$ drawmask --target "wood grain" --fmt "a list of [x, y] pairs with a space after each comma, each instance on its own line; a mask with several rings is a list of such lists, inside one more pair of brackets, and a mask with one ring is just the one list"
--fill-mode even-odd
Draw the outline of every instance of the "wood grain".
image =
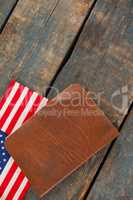
[[[77, 82], [81, 84], [91, 91], [96, 100], [99, 105], [116, 126], [119, 128], [131, 103], [133, 95], [132, 91], [133, 87], [133, 51], [132, 22], [133, 24], [132, 15], [132, 9], [133, 5], [131, 0], [127, 1], [121, 0], [104, 0], [102, 1], [98, 1], [89, 18], [85, 26], [80, 38], [70, 59], [56, 79], [54, 86], [61, 90], [71, 83]], [[58, 196], [63, 196], [60, 194], [64, 193], [62, 200], [70, 199], [73, 200], [81, 200], [88, 189], [93, 178], [107, 150], [106, 148], [105, 150], [101, 152], [78, 171], [61, 184], [56, 190], [57, 194], [55, 199], [58, 199]], [[52, 200], [52, 193], [46, 198]], [[101, 97], [99, 102], [97, 96]], [[51, 96], [55, 95], [51, 91]], [[113, 96], [113, 105], [111, 99]], [[124, 103], [122, 107], [122, 99]]]
[[89, 9], [94, 1], [92, 0], [88, 1], [76, 0], [65, 1], [61, 0], [39, 0], [37, 3], [36, 0], [20, 0], [17, 5], [4, 30], [0, 36], [0, 83], [1, 93], [4, 91], [7, 84], [11, 78], [16, 79], [24, 84], [26, 84], [33, 89], [41, 92], [45, 91], [54, 75], [57, 70], [62, 62], [75, 37], [87, 14]]
[[99, 176], [96, 181], [96, 182], [88, 196], [87, 200], [97, 200], [104, 199], [109, 200], [113, 199], [118, 200], [132, 200], [133, 198], [133, 147], [133, 108], [125, 123], [121, 131], [121, 135], [114, 145], [113, 149], [101, 171]]
[[2, 0], [0, 2], [0, 31], [2, 27], [8, 17], [10, 13], [17, 1], [18, 0], [9, 0], [11, 1], [6, 0], [2, 1]]
[[[119, 126], [121, 123], [126, 112], [128, 107], [132, 101], [133, 73], [133, 45], [132, 28], [133, 24], [132, 17], [132, 1], [125, 2], [124, 0], [117, 0], [119, 1], [111, 0], [109, 1], [105, 0], [98, 2], [86, 24], [79, 40], [71, 57], [58, 77], [54, 85], [56, 87], [60, 89], [64, 88], [71, 83], [76, 82], [80, 83], [86, 86], [90, 91], [96, 93], [97, 96], [92, 93], [92, 97], [93, 95], [96, 100], [100, 100], [96, 97], [101, 97], [101, 101], [98, 102], [115, 125]], [[128, 99], [122, 107], [121, 96], [127, 93]]]

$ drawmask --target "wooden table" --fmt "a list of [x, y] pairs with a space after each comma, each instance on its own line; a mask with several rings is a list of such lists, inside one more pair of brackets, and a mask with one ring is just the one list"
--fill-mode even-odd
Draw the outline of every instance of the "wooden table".
[[[55, 90], [50, 87], [56, 87], [61, 91], [71, 83], [79, 83], [88, 89], [97, 103], [114, 124], [121, 132], [119, 139], [98, 153], [83, 166], [60, 184], [43, 199], [48, 200], [113, 200], [133, 200], [133, 127], [132, 107], [133, 93], [133, 4], [132, 0], [56, 0], [5, 0], [0, 3], [0, 28], [1, 32], [0, 37], [0, 96], [4, 92], [10, 80], [15, 79], [44, 95], [50, 98], [55, 95]], [[24, 200], [38, 200], [31, 188]]]

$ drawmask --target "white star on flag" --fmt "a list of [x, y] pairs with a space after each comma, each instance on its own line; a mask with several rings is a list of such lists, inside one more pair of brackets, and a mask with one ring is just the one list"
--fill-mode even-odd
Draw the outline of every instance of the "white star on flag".
[[8, 153], [5, 148], [4, 143], [6, 137], [11, 134], [16, 130], [27, 120], [32, 116], [35, 114], [42, 108], [46, 105], [47, 101], [48, 100], [44, 97], [39, 95], [35, 92], [31, 91], [28, 87], [26, 87], [19, 83], [13, 80], [12, 80], [9, 85], [3, 97], [0, 102], [0, 199], [3, 200], [21, 200], [23, 199], [25, 194], [28, 190], [30, 186], [30, 184], [28, 180], [22, 171], [13, 159]]

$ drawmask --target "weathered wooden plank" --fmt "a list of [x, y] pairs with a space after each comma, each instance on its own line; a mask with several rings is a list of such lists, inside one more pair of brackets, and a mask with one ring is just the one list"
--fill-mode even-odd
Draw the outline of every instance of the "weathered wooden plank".
[[[101, 101], [97, 98], [100, 105], [106, 113], [118, 127], [123, 119], [123, 115], [125, 115], [126, 109], [130, 103], [132, 98], [132, 93], [131, 89], [133, 85], [133, 56], [133, 40], [132, 33], [133, 35], [132, 26], [133, 21], [132, 18], [132, 9], [133, 5], [131, 0], [127, 1], [121, 0], [103, 0], [98, 2], [89, 19], [80, 38], [70, 59], [57, 79], [55, 85], [57, 87], [61, 90], [69, 84], [74, 82], [78, 82], [85, 86], [91, 91], [96, 93], [98, 95], [91, 94], [95, 97], [101, 97]], [[126, 92], [128, 95], [127, 101], [121, 103], [121, 98]]]
[[76, 0], [65, 1], [59, 0], [38, 0], [38, 2], [35, 0], [22, 0], [19, 1], [15, 10], [3, 32], [0, 36], [0, 73], [1, 77], [0, 81], [1, 87], [4, 91], [5, 87], [9, 81], [8, 79], [15, 78], [32, 88], [41, 92], [47, 88], [43, 87], [48, 85], [63, 59], [78, 31], [88, 12], [88, 10], [92, 4], [93, 0], [88, 1]]
[[109, 200], [113, 200], [111, 199], [120, 200], [132, 200], [133, 198], [133, 147], [133, 108], [132, 111], [128, 117], [123, 127], [121, 132], [121, 136], [117, 140], [114, 145], [113, 149], [101, 171], [99, 176], [96, 181], [96, 182], [88, 196], [87, 200], [102, 200], [100, 199]]
[[9, 0], [11, 1], [5, 0], [4, 1], [2, 0], [0, 2], [0, 30], [1, 28], [5, 22], [5, 21], [8, 17], [10, 13], [14, 7], [17, 1], [18, 0]]
[[[0, 37], [0, 96], [4, 92], [7, 85], [12, 78], [17, 80], [31, 88], [37, 91], [42, 93], [46, 91], [46, 88], [49, 84], [55, 73], [58, 69], [64, 58], [83, 22], [91, 6], [94, 1], [92, 0], [48, 0], [22, 0], [18, 2], [18, 3], [13, 13], [3, 31]], [[28, 194], [26, 199], [35, 199], [32, 192]], [[56, 194], [54, 191], [52, 194], [52, 199], [56, 199]], [[60, 198], [61, 199], [65, 198], [63, 192]]]
[[[133, 76], [133, 51], [132, 22], [133, 24], [132, 15], [132, 0], [127, 1], [121, 0], [102, 0], [97, 2], [96, 6], [86, 24], [79, 40], [71, 57], [57, 78], [53, 86], [60, 89], [59, 90], [63, 89], [71, 83], [78, 82], [94, 93], [91, 95], [94, 96], [99, 106], [103, 109], [106, 114], [118, 128], [121, 124], [132, 100]], [[76, 172], [56, 188], [56, 200], [60, 195], [63, 200], [70, 199], [72, 200], [83, 199], [84, 195], [88, 189], [93, 178], [108, 148], [106, 148], [95, 156]], [[52, 199], [52, 193], [50, 193], [46, 199]], [[49, 97], [55, 96], [53, 91]], [[61, 193], [65, 193], [62, 198]]]

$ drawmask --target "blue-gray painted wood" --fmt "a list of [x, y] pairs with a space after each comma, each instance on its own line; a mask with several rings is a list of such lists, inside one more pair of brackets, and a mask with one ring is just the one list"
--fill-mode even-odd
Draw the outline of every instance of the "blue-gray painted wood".
[[14, 7], [17, 1], [18, 0], [0, 0], [0, 30], [1, 28], [5, 22], [8, 17], [10, 13]]
[[63, 60], [75, 37], [87, 14], [89, 9], [94, 1], [92, 0], [88, 1], [76, 0], [65, 1], [59, 0], [39, 0], [38, 2], [35, 0], [20, 0], [18, 4], [9, 20], [0, 37], [0, 86], [1, 92], [3, 92], [9, 80], [13, 78], [18, 80], [27, 85], [33, 89], [41, 92], [45, 91], [50, 82]]
[[118, 200], [132, 200], [133, 198], [133, 108], [132, 111], [128, 117], [122, 129], [120, 137], [119, 137], [115, 143], [112, 151], [105, 163], [89, 195], [88, 196], [87, 200], [113, 200], [111, 199]]

